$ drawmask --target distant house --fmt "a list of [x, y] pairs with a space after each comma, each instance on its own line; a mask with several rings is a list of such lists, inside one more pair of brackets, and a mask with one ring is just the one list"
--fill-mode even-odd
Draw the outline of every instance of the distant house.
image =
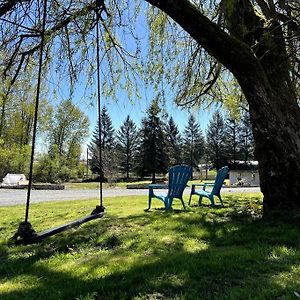
[[230, 185], [237, 186], [259, 186], [258, 162], [256, 161], [247, 161], [246, 163], [241, 161], [237, 161], [234, 166], [232, 165], [230, 166], [229, 177]]
[[3, 179], [1, 186], [13, 186], [28, 185], [28, 180], [27, 180], [25, 175], [23, 174], [13, 174], [7, 173], [7, 174]]

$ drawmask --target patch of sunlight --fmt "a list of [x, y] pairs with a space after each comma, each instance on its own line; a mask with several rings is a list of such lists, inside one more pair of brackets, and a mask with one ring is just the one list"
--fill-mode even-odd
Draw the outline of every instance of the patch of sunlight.
[[76, 277], [85, 278], [87, 279], [92, 278], [106, 277], [111, 275], [117, 272], [125, 272], [131, 269], [131, 268], [147, 264], [152, 264], [158, 261], [160, 259], [156, 257], [148, 257], [146, 262], [145, 259], [145, 255], [139, 253], [135, 253], [131, 252], [128, 256], [128, 252], [118, 253], [119, 254], [114, 253], [114, 256], [109, 255], [108, 253], [104, 254], [90, 255], [88, 260], [83, 258], [73, 263], [71, 268], [73, 273], [72, 274], [76, 273]]
[[90, 266], [90, 268], [87, 272], [85, 278], [89, 279], [112, 276], [113, 274], [120, 273], [124, 272], [125, 273], [129, 271], [138, 267], [139, 269], [143, 265], [149, 265], [153, 263], [159, 259], [155, 258], [157, 259], [152, 259], [146, 262], [144, 258], [143, 258], [139, 255], [135, 255], [131, 254], [130, 256], [122, 256], [115, 258], [110, 258], [106, 263], [106, 265], [97, 265], [95, 262], [94, 266]]
[[91, 278], [95, 278], [94, 277], [96, 273], [98, 277], [105, 277], [111, 275], [112, 271], [110, 264], [106, 264], [104, 258], [99, 255], [94, 255], [90, 256], [86, 256], [67, 263], [60, 267], [55, 267], [55, 271], [58, 271], [65, 274], [73, 277], [74, 278], [79, 278], [82, 280]]
[[299, 295], [300, 293], [300, 266], [299, 264], [291, 267], [287, 271], [274, 275], [271, 277], [271, 281], [275, 284], [283, 288], [287, 288], [291, 289], [292, 287]]
[[194, 236], [199, 238], [203, 238], [208, 237], [211, 235], [209, 231], [205, 228], [200, 226], [202, 225], [200, 223], [198, 224], [189, 225], [188, 230], [189, 237], [190, 236]]
[[91, 268], [94, 268], [95, 265], [100, 266], [105, 265], [105, 260], [103, 257], [103, 252], [99, 253], [98, 251], [97, 255], [90, 253], [85, 253], [81, 254], [77, 253], [60, 254], [56, 257], [50, 260], [46, 261], [42, 260], [36, 263], [36, 267], [46, 267], [51, 271], [56, 273], [65, 274], [65, 275], [78, 278], [83, 277], [90, 272]]
[[132, 299], [135, 300], [172, 300], [178, 300], [183, 298], [180, 296], [172, 296], [172, 298], [168, 297], [161, 293], [157, 292], [151, 292], [153, 293], [142, 295], [136, 296]]
[[133, 298], [133, 300], [164, 300], [167, 298], [161, 293], [155, 292], [153, 293], [144, 295], [140, 295]]
[[207, 250], [209, 246], [203, 241], [201, 241], [197, 239], [193, 238], [188, 238], [184, 243], [183, 247], [186, 252], [193, 253]]
[[226, 227], [224, 226], [223, 228], [216, 230], [216, 237], [218, 238], [222, 238], [229, 234], [232, 234], [239, 231], [240, 229], [240, 227], [236, 226], [226, 226]]
[[44, 279], [38, 277], [26, 274], [27, 275], [22, 275], [14, 277], [14, 279], [12, 280], [7, 281], [3, 283], [0, 283], [0, 295], [4, 296], [6, 294], [11, 294], [12, 292], [21, 291], [23, 292], [26, 291], [36, 288], [38, 281]]
[[273, 248], [267, 259], [271, 261], [276, 261], [284, 259], [295, 255], [295, 250], [290, 248], [288, 248], [285, 246], [277, 246]]
[[174, 287], [176, 288], [184, 286], [186, 283], [186, 279], [174, 274], [166, 274], [166, 273], [161, 276], [154, 278], [153, 279], [149, 281], [151, 286], [158, 288], [159, 288], [165, 283], [167, 283], [169, 287]]
[[174, 242], [174, 236], [171, 236], [170, 235], [162, 237], [161, 241], [167, 246], [169, 246], [173, 244], [174, 244], [175, 240]]

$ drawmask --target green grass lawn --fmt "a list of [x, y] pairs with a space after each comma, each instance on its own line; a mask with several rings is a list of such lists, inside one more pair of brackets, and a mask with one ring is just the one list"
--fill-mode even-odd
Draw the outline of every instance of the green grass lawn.
[[[163, 211], [161, 202], [153, 200], [154, 207], [150, 212], [143, 211], [147, 206], [147, 197], [118, 197], [105, 199], [107, 210], [107, 214], [102, 218], [83, 225], [79, 228], [71, 230], [50, 238], [37, 245], [8, 247], [7, 241], [13, 234], [24, 214], [23, 206], [0, 208], [0, 299], [56, 299], [223, 299], [296, 299], [300, 292], [300, 236], [299, 219], [284, 221], [272, 218], [260, 218], [261, 204], [261, 196], [257, 194], [224, 196], [225, 208], [211, 208], [205, 205], [201, 207], [193, 206], [186, 211], [182, 210], [178, 200], [175, 204], [174, 211], [168, 212]], [[42, 230], [88, 214], [97, 203], [95, 200], [35, 204], [31, 205], [30, 218], [35, 230]]]

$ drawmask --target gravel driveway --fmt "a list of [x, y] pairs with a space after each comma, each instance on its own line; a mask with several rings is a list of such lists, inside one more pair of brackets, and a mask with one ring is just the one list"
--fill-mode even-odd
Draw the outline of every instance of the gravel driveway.
[[[99, 191], [95, 189], [87, 189], [83, 190], [71, 189], [67, 189], [63, 190], [31, 190], [31, 203], [51, 201], [78, 200], [98, 198], [99, 196]], [[27, 190], [9, 189], [0, 189], [0, 206], [8, 206], [20, 204], [25, 204], [26, 200]], [[127, 196], [136, 195], [148, 195], [148, 189], [130, 189], [115, 188], [111, 189], [103, 189], [103, 197]], [[242, 188], [223, 188], [221, 193], [239, 193], [254, 192], [258, 192], [261, 190], [257, 187], [246, 187]], [[157, 193], [166, 194], [166, 190], [157, 190]], [[189, 194], [191, 189], [187, 188], [184, 194]]]

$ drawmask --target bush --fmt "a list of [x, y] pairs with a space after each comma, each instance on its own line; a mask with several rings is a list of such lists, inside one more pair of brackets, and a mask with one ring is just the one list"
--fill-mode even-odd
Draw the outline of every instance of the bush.
[[27, 177], [29, 172], [30, 152], [30, 146], [26, 145], [26, 146], [19, 147], [18, 145], [13, 145], [9, 147], [6, 147], [3, 140], [1, 138], [0, 141], [0, 179], [1, 179], [8, 173], [15, 173], [20, 174], [18, 173], [25, 174]]
[[76, 179], [80, 176], [82, 172], [82, 168], [79, 164], [76, 166], [70, 166], [67, 159], [63, 156], [60, 157], [57, 155], [53, 157], [48, 154], [44, 154], [40, 159], [34, 170], [34, 180], [37, 181], [42, 182], [57, 183], [64, 182], [68, 181], [72, 179]]

